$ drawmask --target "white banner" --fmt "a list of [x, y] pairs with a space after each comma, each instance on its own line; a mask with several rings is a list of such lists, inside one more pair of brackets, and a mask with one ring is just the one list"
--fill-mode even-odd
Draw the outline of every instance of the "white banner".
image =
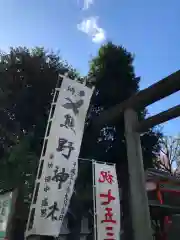
[[10, 193], [7, 193], [0, 195], [0, 238], [1, 238], [5, 239], [4, 238], [6, 235], [6, 233], [8, 221], [9, 216], [11, 207], [12, 196], [12, 192], [8, 192]]
[[[35, 214], [32, 229], [27, 232], [27, 236], [32, 234], [52, 236], [58, 236], [64, 217], [66, 214], [73, 191], [74, 185], [78, 171], [78, 158], [83, 134], [85, 119], [89, 105], [93, 90], [78, 82], [65, 77], [64, 77], [59, 94], [58, 99], [56, 93], [55, 98], [57, 101], [53, 118], [48, 121], [52, 121], [47, 143], [45, 155], [42, 150], [42, 155], [41, 159], [43, 159], [44, 163], [37, 200], [35, 207]], [[48, 126], [46, 131], [48, 133]]]
[[119, 191], [116, 173], [115, 165], [110, 165], [98, 163], [95, 162], [95, 173], [96, 205], [96, 218], [97, 236], [97, 240], [119, 240], [120, 238], [120, 202]]

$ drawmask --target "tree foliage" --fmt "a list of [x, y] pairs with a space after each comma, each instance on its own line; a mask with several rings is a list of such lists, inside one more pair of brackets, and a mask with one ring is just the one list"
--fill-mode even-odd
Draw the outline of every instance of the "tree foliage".
[[33, 138], [33, 135], [29, 134], [27, 135], [22, 137], [22, 139], [16, 144], [11, 147], [9, 152], [6, 152], [5, 156], [2, 158], [0, 164], [1, 168], [0, 189], [5, 190], [11, 189], [13, 188], [20, 187], [25, 190], [24, 191], [24, 199], [30, 203], [32, 191], [33, 191], [34, 182], [36, 175], [36, 170], [38, 162], [38, 156], [33, 152], [31, 147]]
[[[127, 162], [125, 138], [124, 135], [124, 123], [123, 119], [118, 122], [109, 125], [105, 124], [96, 134], [92, 134], [91, 123], [94, 117], [99, 115], [102, 111], [122, 102], [139, 91], [139, 83], [140, 79], [135, 76], [133, 64], [133, 55], [121, 46], [117, 46], [111, 43], [108, 43], [101, 47], [98, 54], [90, 63], [90, 69], [89, 76], [95, 78], [95, 91], [93, 95], [87, 120], [81, 152], [81, 156], [84, 157], [105, 161], [114, 162], [120, 165]], [[159, 140], [161, 136], [160, 132], [150, 129], [150, 130], [141, 136], [141, 137], [145, 168], [152, 167], [153, 163], [152, 158], [159, 149]], [[142, 109], [138, 113], [140, 121], [145, 118], [147, 111], [146, 109]]]
[[157, 168], [161, 170], [165, 171], [171, 174], [171, 175], [175, 175], [180, 173], [180, 168], [179, 170], [180, 164], [180, 135], [178, 136], [164, 136], [161, 141], [161, 147], [160, 151], [157, 156], [156, 165]]
[[[68, 71], [71, 76], [78, 76], [77, 72], [66, 62], [61, 59], [58, 55], [52, 52], [48, 52], [41, 48], [28, 49], [19, 47], [20, 48], [11, 48], [9, 53], [1, 53], [0, 58], [0, 117], [0, 173], [2, 181], [1, 182], [0, 188], [11, 188], [21, 181], [25, 181], [24, 177], [30, 174], [34, 177], [37, 165], [37, 158], [39, 158], [47, 120], [54, 90], [58, 79], [58, 74], [62, 74]], [[6, 176], [5, 180], [2, 176]]]

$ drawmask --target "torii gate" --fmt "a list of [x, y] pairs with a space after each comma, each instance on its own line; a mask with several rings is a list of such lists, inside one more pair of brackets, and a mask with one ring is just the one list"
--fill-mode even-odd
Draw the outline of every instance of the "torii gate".
[[[140, 133], [145, 132], [149, 128], [177, 117], [180, 116], [180, 104], [166, 111], [160, 113], [152, 117], [147, 118], [141, 122], [138, 121], [136, 110], [145, 107], [170, 95], [180, 90], [180, 70], [167, 77], [147, 88], [139, 92], [138, 93], [122, 103], [115, 106], [108, 110], [106, 110], [98, 117], [94, 119], [92, 126], [96, 129], [105, 123], [109, 123], [113, 121], [116, 121], [124, 116], [125, 122], [125, 133], [127, 145], [128, 165], [130, 180], [131, 206], [133, 234], [133, 240], [152, 240], [152, 234], [149, 211], [147, 195], [145, 188], [145, 182], [144, 173], [143, 162], [140, 138]], [[27, 239], [32, 240], [41, 240], [40, 236], [32, 236]]]
[[152, 240], [152, 234], [149, 210], [148, 201], [147, 195], [145, 187], [145, 180], [144, 173], [142, 152], [140, 138], [140, 134], [153, 127], [159, 124], [180, 116], [180, 104], [168, 110], [148, 118], [140, 122], [138, 120], [136, 110], [141, 109], [174, 93], [180, 90], [180, 70], [167, 77], [149, 87], [139, 92], [122, 103], [115, 106], [108, 110], [106, 110], [98, 117], [93, 121], [93, 125], [95, 128], [99, 127], [103, 124], [112, 122], [124, 117], [125, 123], [125, 133], [127, 148], [128, 164], [128, 168], [130, 180], [131, 207], [132, 219], [133, 236], [133, 240]]

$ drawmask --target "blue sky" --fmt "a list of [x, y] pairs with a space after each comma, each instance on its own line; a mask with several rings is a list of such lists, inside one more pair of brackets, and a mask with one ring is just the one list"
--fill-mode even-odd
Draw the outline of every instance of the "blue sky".
[[[104, 40], [112, 40], [114, 43], [122, 45], [135, 54], [135, 58], [134, 65], [136, 74], [141, 77], [141, 89], [147, 87], [180, 68], [180, 33], [179, 29], [180, 17], [180, 0], [174, 0], [170, 1], [156, 0], [147, 1], [139, 0], [134, 1], [130, 0], [33, 0], [0, 0], [0, 49], [7, 51], [10, 46], [25, 46], [29, 47], [38, 46], [43, 46], [49, 49], [59, 50], [63, 58], [67, 60], [83, 74], [86, 74], [88, 67], [88, 61], [96, 54], [99, 47]], [[176, 105], [180, 102], [180, 93], [177, 93], [149, 107], [149, 114], [154, 114]], [[164, 130], [166, 134], [176, 135], [180, 130], [178, 123], [180, 123], [180, 118], [168, 122], [164, 126]]]

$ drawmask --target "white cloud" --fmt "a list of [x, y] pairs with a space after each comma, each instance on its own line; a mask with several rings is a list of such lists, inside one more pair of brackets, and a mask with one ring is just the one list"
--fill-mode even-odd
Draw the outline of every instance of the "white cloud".
[[91, 17], [87, 19], [84, 19], [81, 23], [77, 25], [78, 30], [79, 30], [85, 33], [93, 39], [91, 40], [95, 43], [99, 43], [104, 41], [106, 37], [105, 35], [105, 31], [104, 29], [99, 27], [97, 23], [98, 18], [96, 17]]
[[84, 3], [83, 10], [85, 10], [89, 9], [90, 5], [92, 5], [94, 2], [94, 0], [84, 0]]

